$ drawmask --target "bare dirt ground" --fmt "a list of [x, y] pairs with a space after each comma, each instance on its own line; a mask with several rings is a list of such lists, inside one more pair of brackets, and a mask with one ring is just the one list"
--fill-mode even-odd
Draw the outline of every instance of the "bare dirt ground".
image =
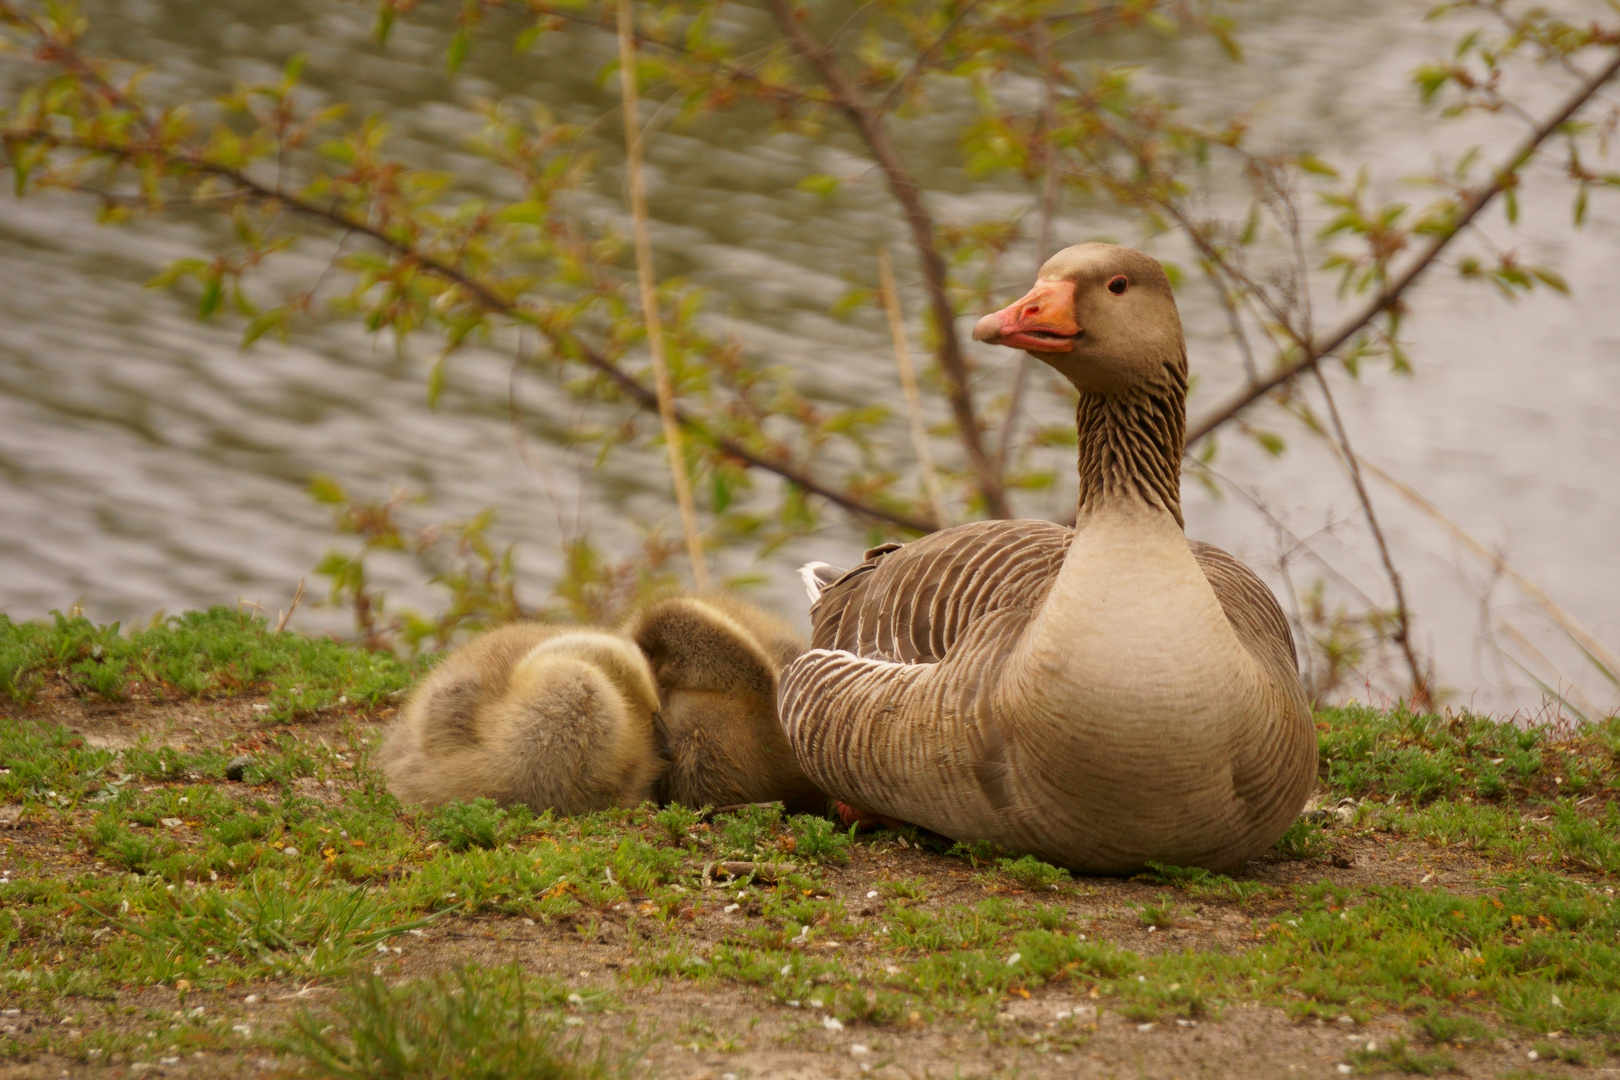
[[[807, 1001], [794, 1008], [750, 987], [657, 982], [639, 987], [622, 976], [634, 959], [621, 916], [609, 911], [588, 923], [480, 916], [442, 921], [380, 949], [374, 969], [390, 981], [446, 971], [459, 962], [514, 963], [580, 989], [611, 989], [611, 1007], [579, 1018], [582, 1038], [641, 1047], [645, 1075], [696, 1080], [845, 1077], [1164, 1077], [1326, 1078], [1345, 1074], [1349, 1050], [1408, 1033], [1400, 1015], [1296, 1022], [1279, 1009], [1250, 1005], [1229, 1006], [1212, 1018], [1137, 1024], [1107, 1009], [1075, 983], [1047, 986], [1010, 1001], [991, 1024], [953, 1020], [884, 1027], [838, 1026]], [[1161, 886], [1117, 879], [1083, 878], [1061, 898], [1077, 926], [1095, 938], [1147, 955], [1176, 950], [1235, 953], [1255, 946], [1266, 911], [1197, 905], [1173, 926], [1144, 928], [1136, 907], [1162, 896]], [[276, 733], [261, 724], [262, 701], [100, 704], [69, 696], [48, 696], [19, 714], [68, 725], [94, 744], [126, 747], [142, 737], [177, 746], [249, 746]], [[1441, 885], [1462, 893], [1478, 888], [1492, 865], [1478, 857], [1425, 844], [1358, 835], [1341, 839], [1331, 861], [1260, 860], [1245, 878], [1278, 887], [1322, 881], [1343, 885]], [[327, 984], [262, 983], [182, 996], [167, 986], [121, 992], [116, 1000], [62, 1004], [85, 1026], [146, 1023], [131, 1017], [202, 1008], [240, 1030], [269, 1033], [283, 1029], [301, 1009], [319, 1010], [335, 991]], [[929, 906], [979, 900], [996, 892], [962, 862], [889, 840], [856, 845], [850, 863], [817, 872], [857, 919], [876, 915], [866, 895], [877, 880], [921, 876], [929, 883]], [[100, 1068], [50, 1056], [0, 1063], [0, 1080], [141, 1076], [242, 1077], [296, 1073], [300, 1065], [272, 1047], [243, 1055], [202, 1054]], [[0, 821], [0, 866], [27, 863], [43, 873], [100, 872], [38, 825]], [[1454, 1052], [1458, 1067], [1468, 1077], [1504, 1076], [1530, 1065], [1528, 1039], [1493, 1039]], [[296, 726], [300, 737], [338, 739], [346, 729], [374, 730], [389, 720], [382, 714], [340, 716]], [[713, 903], [694, 920], [689, 932], [698, 939], [716, 939], [754, 914]], [[880, 969], [885, 959], [868, 945], [828, 943], [850, 967]], [[52, 1019], [27, 1009], [6, 1007], [0, 1029], [26, 1033]], [[1542, 1062], [1531, 1075], [1604, 1075], [1620, 1071]]]

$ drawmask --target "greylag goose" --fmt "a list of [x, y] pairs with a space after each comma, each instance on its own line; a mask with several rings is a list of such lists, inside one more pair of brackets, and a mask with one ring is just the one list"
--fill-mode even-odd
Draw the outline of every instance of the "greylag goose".
[[1053, 255], [1026, 296], [979, 321], [974, 338], [1025, 350], [1066, 377], [1078, 390], [1079, 503], [1075, 529], [1032, 520], [976, 522], [870, 551], [863, 563], [832, 581], [824, 569], [805, 574], [812, 593], [812, 648], [783, 672], [780, 710], [789, 741], [810, 778], [834, 799], [964, 841], [983, 840], [1080, 871], [1124, 875], [1152, 861], [1225, 870], [1267, 850], [1297, 817], [1313, 784], [1318, 756], [1287, 621], [1264, 582], [1225, 551], [1185, 538], [1179, 498], [1187, 377], [1185, 343], [1170, 283], [1157, 261], [1129, 248], [1084, 243]]
[[633, 616], [624, 631], [647, 658], [658, 687], [660, 702], [658, 718], [670, 762], [661, 785], [661, 799], [695, 807], [782, 800], [790, 812], [823, 812], [827, 799], [802, 772], [783, 734], [776, 708], [779, 675], [783, 668], [806, 649], [802, 637], [775, 616], [723, 593], [675, 598], [656, 603]]
[[681, 803], [695, 807], [781, 800], [793, 811], [823, 811], [827, 801], [798, 767], [777, 720], [776, 701], [779, 671], [805, 648], [802, 640], [780, 620], [733, 597], [714, 596], [661, 599], [636, 612], [619, 632], [521, 623], [477, 636], [446, 659], [415, 690], [383, 746], [382, 759], [391, 789], [402, 801], [431, 805], [482, 797], [570, 814], [653, 801]]
[[488, 797], [504, 805], [523, 803], [537, 811], [552, 809], [567, 814], [638, 805], [651, 797], [664, 769], [653, 719], [659, 705], [657, 687], [645, 656], [621, 634], [524, 622], [488, 631], [455, 651], [416, 688], [384, 744], [381, 757], [390, 788], [401, 801], [431, 805]]

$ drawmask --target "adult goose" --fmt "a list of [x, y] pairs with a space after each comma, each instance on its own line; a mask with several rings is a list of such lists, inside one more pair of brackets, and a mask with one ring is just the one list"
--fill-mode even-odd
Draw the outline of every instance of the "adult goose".
[[1231, 869], [1268, 848], [1298, 816], [1315, 779], [1316, 742], [1287, 623], [1273, 595], [1251, 571], [1222, 550], [1185, 538], [1179, 500], [1187, 373], [1184, 337], [1168, 277], [1156, 260], [1129, 248], [1086, 243], [1061, 251], [1044, 264], [1030, 293], [978, 322], [974, 338], [1025, 350], [1063, 375], [1078, 389], [1079, 504], [1075, 529], [1033, 520], [977, 522], [868, 552], [865, 563], [839, 576], [811, 571], [813, 646], [783, 674], [780, 711], [788, 738], [810, 778], [829, 795], [873, 814], [911, 822], [955, 839], [987, 841], [1081, 871], [1124, 875], [1153, 862]]

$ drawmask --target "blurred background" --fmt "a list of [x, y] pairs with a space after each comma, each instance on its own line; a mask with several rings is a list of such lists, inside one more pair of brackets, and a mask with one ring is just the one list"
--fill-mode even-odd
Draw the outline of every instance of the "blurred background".
[[[397, 350], [350, 318], [325, 317], [284, 343], [268, 337], [243, 351], [240, 323], [197, 321], [195, 297], [145, 286], [169, 261], [222, 243], [230, 223], [201, 213], [101, 228], [78, 195], [0, 196], [0, 612], [22, 619], [77, 605], [93, 619], [128, 621], [241, 599], [284, 610], [320, 559], [335, 545], [331, 512], [307, 492], [319, 473], [371, 498], [409, 489], [428, 518], [464, 519], [494, 507], [493, 539], [515, 543], [519, 597], [537, 605], [562, 572], [563, 542], [585, 534], [614, 558], [633, 558], [651, 532], [679, 540], [661, 446], [626, 445], [604, 460], [568, 433], [600, 413], [514, 362], [499, 340], [458, 354], [436, 408], [427, 401], [428, 348]], [[1445, 701], [1495, 713], [1542, 710], [1550, 687], [1570, 709], [1612, 711], [1620, 692], [1571, 627], [1620, 650], [1620, 203], [1595, 191], [1581, 228], [1571, 222], [1571, 191], [1549, 163], [1532, 167], [1511, 228], [1498, 205], [1483, 220], [1494, 241], [1563, 274], [1570, 294], [1541, 289], [1515, 299], [1438, 266], [1408, 298], [1409, 375], [1380, 360], [1331, 376], [1355, 450], [1430, 505], [1372, 475], [1367, 482], [1407, 588], [1416, 645]], [[870, 304], [834, 313], [851, 285], [875, 280], [876, 246], [907, 239], [879, 178], [838, 140], [767, 130], [734, 113], [658, 129], [646, 152], [659, 275], [681, 275], [707, 291], [705, 327], [790, 370], [804, 393], [836, 403], [890, 402], [893, 411], [873, 436], [881, 452], [912, 461], [883, 311]], [[328, 1], [92, 0], [90, 46], [150, 65], [149, 94], [220, 94], [234, 80], [274, 78], [291, 55], [308, 55], [303, 81], [319, 97], [387, 114], [391, 152], [418, 166], [448, 170], [475, 190], [488, 163], [462, 150], [478, 98], [531, 99], [584, 126], [610, 165], [622, 157], [611, 37], [542, 41], [527, 55], [479, 38], [457, 74], [443, 62], [452, 13], [420, 10], [379, 47], [368, 6]], [[1253, 2], [1233, 8], [1244, 59], [1233, 63], [1209, 37], [1135, 35], [1096, 46], [1194, 118], [1246, 117], [1251, 145], [1310, 151], [1351, 175], [1364, 167], [1375, 195], [1421, 203], [1435, 195], [1411, 182], [1478, 143], [1494, 161], [1524, 126], [1504, 114], [1445, 119], [1421, 103], [1411, 73], [1450, 50], [1467, 24], [1425, 20], [1427, 1]], [[1356, 619], [1389, 603], [1389, 586], [1354, 493], [1328, 445], [1272, 404], [1247, 417], [1287, 442], [1280, 456], [1234, 430], [1221, 432], [1214, 485], [1184, 480], [1188, 535], [1228, 548], [1295, 600], [1300, 633], [1360, 644], [1326, 696], [1386, 701], [1404, 678], [1384, 641]], [[1179, 231], [1155, 229], [1099, 200], [1065, 200], [1052, 223], [1055, 246], [1097, 238], [1136, 245], [1185, 269], [1178, 292], [1196, 380], [1188, 411], [1194, 420], [1244, 379], [1226, 315]], [[964, 171], [947, 106], [908, 118], [895, 129], [942, 222], [1014, 217], [1031, 203], [1027, 183]], [[807, 626], [798, 564], [857, 562], [872, 530], [830, 510], [802, 536], [719, 549], [716, 566], [765, 602]], [[1017, 514], [1062, 519], [1074, 509], [1073, 446], [1031, 448], [1052, 486], [1012, 493]], [[379, 558], [371, 573], [392, 604], [434, 610], [445, 601], [408, 556]], [[990, 286], [999, 307], [1028, 288], [1039, 254], [1022, 239], [997, 263]], [[590, 214], [622, 220], [625, 195], [614, 164], [579, 193]], [[982, 395], [1005, 393], [1016, 356], [972, 343]], [[1029, 387], [1032, 424], [1063, 424], [1071, 403], [1038, 376]], [[350, 614], [306, 600], [292, 621], [304, 630], [348, 632]], [[1570, 85], [1531, 69], [1517, 99], [1544, 112]], [[1336, 274], [1313, 277], [1319, 327], [1357, 299], [1335, 297]], [[900, 288], [915, 344], [925, 339], [915, 273], [900, 265]], [[271, 272], [291, 282], [320, 275], [324, 258], [295, 252]], [[1245, 196], [1214, 173], [1199, 196], [1216, 214]], [[1308, 197], [1299, 204], [1310, 233], [1333, 211]], [[924, 398], [931, 423], [949, 418], [935, 383]], [[830, 195], [803, 188], [807, 174], [840, 180]], [[1537, 599], [1503, 570], [1503, 563], [1545, 593]], [[28, 75], [8, 59], [11, 86]]]

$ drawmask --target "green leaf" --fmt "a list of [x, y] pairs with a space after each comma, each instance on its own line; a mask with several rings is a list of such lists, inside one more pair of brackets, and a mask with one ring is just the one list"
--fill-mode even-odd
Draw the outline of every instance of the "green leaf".
[[289, 310], [285, 307], [277, 307], [257, 314], [248, 323], [244, 331], [242, 348], [246, 349], [271, 329], [284, 329], [288, 320]]
[[447, 70], [453, 73], [459, 69], [465, 61], [470, 45], [470, 37], [463, 27], [457, 30], [451, 39], [447, 51], [446, 62]]
[[1578, 189], [1573, 208], [1573, 221], [1578, 226], [1583, 226], [1587, 211], [1589, 186], [1583, 183]]
[[1568, 295], [1570, 291], [1567, 281], [1555, 271], [1545, 268], [1530, 268], [1530, 272], [1535, 278], [1556, 291], [1563, 294]]
[[446, 365], [445, 358], [441, 357], [434, 365], [429, 374], [426, 390], [427, 400], [430, 409], [435, 409], [443, 389], [446, 376]]
[[216, 273], [206, 283], [199, 305], [199, 319], [206, 320], [220, 307], [223, 299], [223, 288], [222, 277]]
[[711, 480], [712, 513], [721, 514], [731, 505], [731, 488], [723, 469], [713, 469]]
[[841, 180], [837, 177], [824, 174], [813, 174], [802, 178], [796, 186], [798, 190], [811, 192], [824, 198], [832, 197], [841, 185]]
[[1282, 436], [1274, 432], [1262, 430], [1256, 430], [1251, 432], [1258, 443], [1270, 456], [1277, 457], [1282, 455], [1286, 449], [1286, 444]]
[[374, 29], [374, 35], [379, 45], [386, 44], [396, 18], [396, 12], [391, 6], [385, 4], [380, 7]]
[[1503, 193], [1506, 215], [1510, 224], [1516, 224], [1519, 216], [1519, 207], [1516, 189], [1508, 186]]
[[1341, 175], [1338, 169], [1313, 154], [1307, 153], [1296, 158], [1296, 163], [1303, 171], [1317, 175], [1337, 179]]
[[539, 202], [531, 200], [509, 205], [496, 212], [494, 216], [496, 221], [509, 224], [525, 224], [539, 226], [545, 224], [548, 216], [547, 206]]
[[333, 477], [325, 474], [317, 474], [310, 480], [307, 490], [309, 495], [318, 502], [329, 505], [343, 505], [349, 501], [347, 493]]

